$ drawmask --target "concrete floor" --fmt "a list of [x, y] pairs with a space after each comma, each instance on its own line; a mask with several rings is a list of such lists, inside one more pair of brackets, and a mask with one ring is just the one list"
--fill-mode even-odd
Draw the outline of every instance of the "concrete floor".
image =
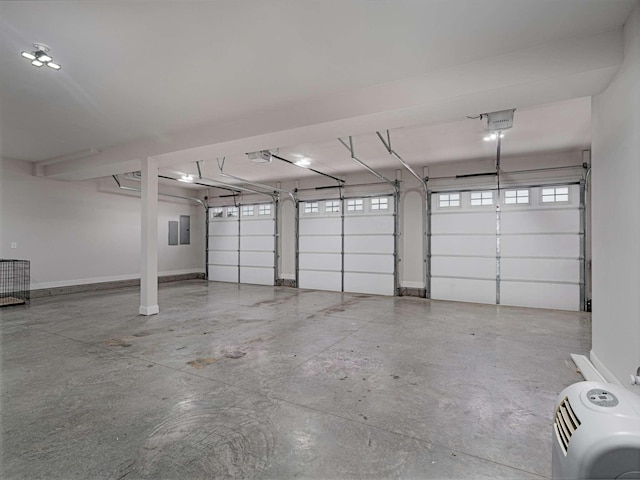
[[551, 476], [551, 427], [556, 395], [566, 386], [581, 379], [568, 355], [590, 351], [590, 314], [348, 294], [268, 287], [190, 281], [161, 285], [159, 316], [138, 317], [138, 289], [126, 289], [35, 299], [30, 306], [0, 309], [2, 391], [1, 395], [2, 463], [0, 475], [3, 479], [177, 479], [250, 478], [273, 479], [306, 478], [536, 478]]

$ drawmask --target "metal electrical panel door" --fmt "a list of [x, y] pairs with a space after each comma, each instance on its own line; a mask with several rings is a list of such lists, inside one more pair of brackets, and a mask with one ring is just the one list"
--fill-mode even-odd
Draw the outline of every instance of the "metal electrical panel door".
[[348, 292], [387, 295], [395, 295], [395, 232], [394, 197], [390, 195], [372, 198], [359, 198], [345, 199], [344, 236], [344, 291]]
[[228, 206], [226, 207], [211, 207], [209, 210], [210, 214], [208, 242], [208, 252], [209, 280], [214, 281], [232, 282], [237, 283], [239, 279], [239, 208], [234, 206]]
[[470, 192], [457, 192], [435, 193], [431, 195], [431, 298], [435, 299], [496, 304], [496, 225], [495, 192], [489, 191], [484, 205], [472, 205]]
[[168, 221], [168, 245], [179, 245], [179, 225], [178, 221]]
[[[584, 259], [582, 251], [583, 233], [580, 185], [568, 185], [533, 188], [525, 190], [519, 189], [508, 189], [502, 192], [503, 196], [501, 219], [501, 273], [500, 292], [501, 304], [580, 311], [581, 307], [581, 288], [584, 280], [581, 275]], [[528, 203], [517, 203], [512, 200], [520, 191], [523, 196], [528, 192]]]
[[190, 245], [190, 216], [186, 215], [180, 215], [180, 231], [179, 240], [181, 245]]
[[299, 202], [299, 231], [298, 287], [303, 288], [336, 291], [342, 291], [342, 232], [341, 199], [331, 199], [329, 200]]
[[245, 205], [240, 206], [240, 283], [268, 285], [275, 285], [275, 206], [272, 202], [267, 204]]

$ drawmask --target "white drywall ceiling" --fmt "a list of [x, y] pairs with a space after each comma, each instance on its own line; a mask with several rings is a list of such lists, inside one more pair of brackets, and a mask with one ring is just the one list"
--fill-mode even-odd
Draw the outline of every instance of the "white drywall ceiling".
[[[461, 119], [467, 114], [513, 107], [521, 108], [598, 93], [606, 86], [621, 61], [620, 29], [636, 0], [513, 0], [397, 1], [337, 0], [293, 2], [270, 0], [262, 2], [0, 2], [0, 108], [1, 156], [34, 161], [45, 160], [94, 148], [101, 152], [91, 157], [47, 166], [46, 175], [62, 178], [91, 178], [134, 169], [141, 157], [157, 156], [165, 167], [221, 155], [235, 155], [249, 150], [319, 142], [338, 136]], [[55, 60], [63, 65], [61, 72], [34, 68], [18, 54], [29, 49], [34, 41], [47, 43]]]

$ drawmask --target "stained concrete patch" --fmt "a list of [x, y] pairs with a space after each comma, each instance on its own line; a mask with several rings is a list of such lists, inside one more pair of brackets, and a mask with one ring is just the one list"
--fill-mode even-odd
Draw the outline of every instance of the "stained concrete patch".
[[119, 338], [116, 338], [108, 340], [104, 343], [108, 346], [129, 347], [130, 347], [134, 344], [132, 344], [133, 338], [131, 337], [123, 337]]
[[197, 369], [202, 369], [206, 366], [215, 363], [218, 359], [214, 357], [207, 357], [205, 358], [197, 358], [193, 361], [187, 362], [187, 364]]

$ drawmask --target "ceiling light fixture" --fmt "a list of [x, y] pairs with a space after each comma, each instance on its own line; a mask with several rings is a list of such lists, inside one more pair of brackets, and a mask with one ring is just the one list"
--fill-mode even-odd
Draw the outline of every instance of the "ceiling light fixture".
[[194, 181], [193, 175], [189, 174], [185, 174], [187, 175], [182, 175], [180, 179], [177, 180], [183, 182], [188, 183], [193, 183]]
[[500, 138], [504, 138], [504, 133], [502, 132], [493, 132], [489, 134], [490, 135], [484, 137], [483, 140], [487, 142], [495, 140], [498, 138], [498, 133]]
[[61, 70], [61, 65], [57, 63], [53, 62], [53, 59], [48, 53], [50, 49], [47, 45], [40, 43], [34, 43], [35, 51], [31, 52], [22, 51], [21, 56], [31, 61], [32, 65], [39, 68], [45, 65], [55, 70]]
[[302, 167], [307, 167], [311, 165], [311, 162], [309, 158], [303, 157], [296, 161], [295, 164]]

